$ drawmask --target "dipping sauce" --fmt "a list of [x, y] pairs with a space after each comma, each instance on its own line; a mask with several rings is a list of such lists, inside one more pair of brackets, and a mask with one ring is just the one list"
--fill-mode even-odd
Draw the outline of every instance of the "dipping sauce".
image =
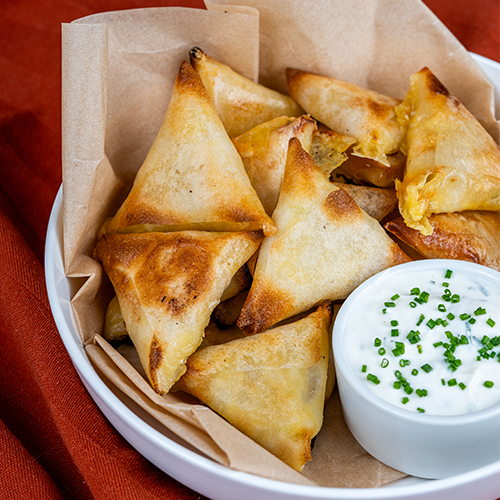
[[412, 411], [435, 415], [459, 415], [479, 411], [500, 402], [500, 287], [485, 279], [459, 272], [450, 267], [441, 270], [409, 273], [403, 279], [399, 276], [386, 280], [371, 296], [366, 295], [356, 314], [352, 314], [347, 321], [345, 339], [345, 351], [354, 372], [363, 383], [380, 398], [399, 407]]

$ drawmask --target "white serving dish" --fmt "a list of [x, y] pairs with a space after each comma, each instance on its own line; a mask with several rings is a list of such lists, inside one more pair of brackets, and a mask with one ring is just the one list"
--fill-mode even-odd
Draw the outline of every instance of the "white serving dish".
[[[96, 373], [86, 355], [78, 334], [71, 310], [70, 301], [80, 286], [80, 281], [65, 278], [62, 253], [62, 187], [55, 201], [49, 223], [46, 242], [45, 263], [45, 273], [49, 300], [57, 327], [69, 355], [79, 375], [94, 401], [111, 423], [124, 438], [146, 458], [167, 474], [199, 493], [215, 500], [304, 500], [308, 499], [359, 500], [393, 499], [416, 500], [428, 499], [437, 500], [491, 500], [500, 497], [500, 461], [465, 473], [438, 480], [425, 480], [409, 477], [382, 488], [360, 489], [329, 488], [304, 486], [271, 480], [232, 470], [200, 455], [176, 436], [156, 422], [126, 396], [104, 382]], [[483, 57], [471, 54], [490, 81], [495, 85], [497, 115], [500, 115], [500, 64]]]
[[[349, 355], [356, 350], [357, 343], [346, 345], [346, 339], [351, 340], [370, 331], [370, 346], [375, 335], [384, 336], [374, 325], [370, 307], [376, 305], [378, 312], [381, 299], [381, 289], [394, 289], [394, 283], [402, 284], [405, 277], [410, 277], [410, 282], [430, 281], [431, 277], [440, 276], [443, 280], [447, 269], [453, 269], [453, 275], [476, 279], [488, 289], [497, 291], [492, 297], [500, 294], [500, 273], [492, 269], [469, 262], [443, 259], [426, 259], [407, 263], [387, 269], [368, 279], [355, 290], [343, 304], [336, 318], [333, 331], [333, 351], [335, 355], [336, 378], [346, 422], [353, 435], [366, 451], [383, 463], [411, 475], [427, 478], [442, 478], [469, 471], [500, 460], [500, 402], [479, 411], [464, 414], [446, 415], [424, 414], [397, 406], [383, 399], [388, 394], [373, 386], [373, 391], [361, 375], [359, 366], [355, 367]], [[380, 369], [378, 357], [375, 366], [369, 366], [367, 372], [373, 370], [382, 377], [389, 377], [392, 381], [394, 369], [405, 370], [396, 363], [394, 368], [394, 358], [388, 352], [386, 360], [391, 357], [391, 364], [384, 369]], [[425, 383], [426, 374], [408, 380], [413, 384]], [[419, 404], [425, 407], [431, 403], [425, 399], [416, 398]], [[421, 328], [423, 338], [431, 334], [424, 324]], [[389, 389], [391, 395], [406, 396], [404, 392]], [[444, 329], [436, 328], [435, 333], [444, 337]], [[429, 359], [423, 353], [420, 364]], [[405, 300], [401, 297], [402, 304], [396, 307], [406, 307]], [[408, 307], [403, 314], [412, 317]], [[405, 333], [398, 340], [406, 342]], [[398, 287], [398, 292], [402, 294], [407, 292]], [[497, 359], [490, 361], [497, 368]], [[490, 299], [489, 305], [499, 303]], [[468, 365], [460, 368], [467, 372]], [[439, 281], [440, 293], [444, 290]], [[434, 392], [431, 384], [429, 393]], [[414, 310], [422, 312], [419, 306]], [[455, 390], [447, 387], [448, 392]], [[468, 292], [462, 288], [461, 293]], [[462, 304], [460, 312], [464, 311]]]

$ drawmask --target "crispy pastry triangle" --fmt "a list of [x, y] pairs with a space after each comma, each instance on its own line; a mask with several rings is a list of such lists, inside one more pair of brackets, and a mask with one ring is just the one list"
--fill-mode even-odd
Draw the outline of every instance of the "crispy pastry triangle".
[[403, 102], [397, 109], [401, 122], [407, 127], [407, 149], [408, 157], [406, 171], [402, 182], [396, 182], [400, 211], [409, 227], [419, 230], [424, 235], [432, 234], [432, 228], [427, 218], [433, 213], [454, 212], [466, 210], [500, 210], [500, 149], [493, 139], [473, 116], [443, 85], [427, 67], [423, 69], [411, 77], [411, 88]]
[[228, 66], [208, 56], [199, 47], [194, 47], [190, 53], [190, 62], [199, 74], [213, 102], [229, 136], [233, 138], [247, 131], [260, 124], [281, 116], [297, 117], [303, 114], [302, 108], [290, 97], [256, 83], [237, 73]]
[[226, 231], [263, 229], [266, 234], [275, 233], [275, 226], [265, 211], [247, 176], [240, 157], [228, 136], [198, 75], [186, 61], [180, 67], [169, 106], [159, 133], [136, 177], [132, 190], [127, 198], [107, 227], [107, 232], [114, 232], [117, 228], [141, 225], [160, 225], [162, 230], [168, 230], [168, 226], [173, 226], [175, 230], [189, 229]]
[[105, 234], [98, 243], [96, 253], [114, 287], [127, 330], [137, 350], [145, 371], [154, 389], [160, 393], [167, 393], [172, 385], [185, 371], [185, 360], [200, 344], [211, 313], [220, 300], [232, 277], [256, 250], [263, 237], [262, 231], [222, 233], [186, 231], [177, 233]]
[[500, 271], [500, 213], [485, 211], [462, 211], [464, 212], [433, 214], [427, 219], [433, 230], [431, 235], [422, 235], [419, 231], [409, 228], [401, 217], [386, 223], [384, 227], [398, 238], [427, 258], [440, 258], [464, 260], [484, 265]]
[[344, 298], [367, 278], [388, 267], [410, 260], [391, 239], [377, 221], [365, 213], [344, 190], [330, 183], [317, 167], [312, 159], [302, 148], [297, 138], [291, 138], [281, 192], [273, 217], [279, 232], [271, 237], [265, 238], [260, 248], [252, 285], [237, 325], [247, 334], [254, 334], [264, 330], [284, 319], [311, 308], [326, 299], [335, 300]]
[[322, 427], [329, 354], [329, 328], [332, 313], [331, 304], [327, 301], [305, 318], [251, 337], [234, 340], [225, 344], [207, 347], [199, 350], [188, 359], [186, 372], [176, 387], [197, 397], [241, 431], [296, 470], [301, 471], [306, 462], [311, 459], [310, 441]]
[[402, 130], [396, 119], [395, 107], [400, 101], [347, 82], [294, 69], [288, 68], [286, 74], [289, 93], [311, 116], [328, 127], [335, 132], [355, 137], [359, 142], [354, 149], [355, 153], [361, 156], [374, 159], [383, 164], [388, 165], [386, 155], [396, 153], [399, 149], [402, 138]]
[[276, 205], [282, 181], [289, 141], [290, 137], [298, 137], [303, 147], [310, 152], [313, 133], [316, 129], [316, 122], [307, 116], [297, 118], [279, 117], [273, 120], [266, 122], [235, 138], [233, 142], [242, 159], [249, 178], [259, 197], [268, 215], [272, 214]]

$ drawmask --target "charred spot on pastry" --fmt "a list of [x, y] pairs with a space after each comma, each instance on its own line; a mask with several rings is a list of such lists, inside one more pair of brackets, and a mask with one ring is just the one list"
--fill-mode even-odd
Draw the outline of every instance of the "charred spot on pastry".
[[331, 192], [327, 197], [324, 204], [328, 217], [332, 220], [339, 220], [345, 218], [362, 217], [362, 213], [360, 208], [349, 194], [344, 189], [340, 188], [339, 189]]
[[432, 93], [436, 94], [443, 95], [448, 98], [449, 97], [451, 97], [451, 95], [447, 88], [446, 88], [436, 76], [429, 71], [427, 74], [427, 77], [429, 89]]
[[[154, 336], [151, 344], [149, 358], [149, 370], [150, 374], [155, 378], [154, 374], [161, 364], [163, 359], [164, 355], [163, 349], [161, 344], [155, 336]], [[156, 380], [153, 380], [155, 386], [156, 384]]]

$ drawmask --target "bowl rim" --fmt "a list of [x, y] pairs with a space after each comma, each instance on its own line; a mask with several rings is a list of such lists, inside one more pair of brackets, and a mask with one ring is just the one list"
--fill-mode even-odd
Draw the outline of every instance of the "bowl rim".
[[346, 331], [346, 327], [353, 310], [363, 299], [365, 295], [385, 281], [403, 273], [433, 271], [443, 269], [464, 270], [467, 274], [482, 277], [495, 284], [500, 290], [500, 272], [476, 263], [449, 259], [427, 259], [408, 262], [386, 269], [369, 278], [355, 289], [343, 303], [336, 317], [332, 333], [332, 343], [336, 370], [344, 375], [344, 381], [366, 404], [376, 408], [386, 414], [404, 421], [430, 427], [457, 427], [467, 424], [479, 424], [493, 418], [500, 418], [500, 401], [491, 406], [478, 411], [465, 414], [451, 415], [439, 415], [420, 413], [398, 407], [382, 399], [367, 387], [356, 374], [345, 352], [343, 339]]

